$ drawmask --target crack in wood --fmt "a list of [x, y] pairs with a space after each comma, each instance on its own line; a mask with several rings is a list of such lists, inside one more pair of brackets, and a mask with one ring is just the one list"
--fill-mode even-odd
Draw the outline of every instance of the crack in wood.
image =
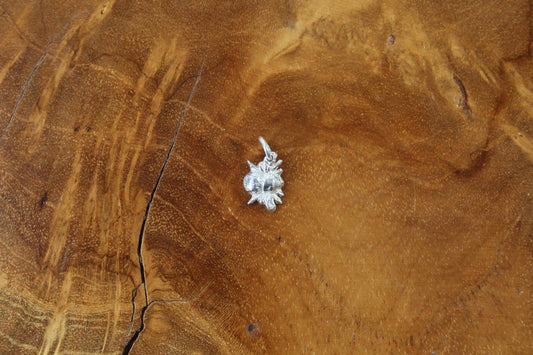
[[0, 9], [3, 11], [0, 15], [0, 16], [4, 17], [9, 24], [13, 27], [15, 31], [22, 40], [26, 42], [31, 46], [40, 51], [43, 52], [46, 50], [33, 41], [32, 41], [25, 36], [23, 32], [11, 17], [8, 11], [4, 9], [0, 5]]
[[74, 20], [87, 11], [83, 11], [85, 12], [80, 13], [73, 18], [65, 24], [55, 37], [50, 40], [47, 45], [45, 49], [43, 54], [37, 62], [30, 73], [16, 102], [12, 112], [5, 126], [0, 134], [0, 139], [2, 139], [11, 123], [25, 94], [33, 77], [44, 61], [48, 54], [49, 50], [51, 46], [63, 33]]
[[464, 111], [465, 115], [469, 116], [471, 112], [470, 105], [469, 107], [467, 93], [464, 85], [458, 75], [454, 73], [453, 78], [456, 83], [458, 86], [461, 92], [461, 96], [459, 99], [458, 107], [462, 107]]
[[[181, 127], [185, 116], [202, 75], [205, 59], [203, 59], [200, 69], [193, 87], [180, 118], [170, 147], [168, 151], [165, 159], [162, 165], [158, 176], [149, 198], [145, 211], [138, 240], [137, 254], [138, 254], [141, 277], [141, 284], [137, 286], [134, 292], [132, 303], [135, 304], [135, 299], [137, 295], [136, 291], [142, 284], [144, 289], [145, 305], [141, 310], [140, 319], [141, 323], [139, 327], [124, 347], [123, 354], [129, 354], [132, 348], [145, 327], [144, 321], [144, 317], [147, 310], [154, 301], [149, 302], [146, 281], [146, 277], [142, 254], [142, 248], [143, 240], [150, 209], [156, 194], [159, 185], [175, 145]], [[135, 307], [134, 305], [130, 327], [132, 327], [135, 314]], [[131, 333], [131, 328], [128, 335]]]
[[136, 309], [135, 301], [139, 287], [143, 284], [142, 283], [138, 285], [137, 285], [132, 292], [132, 300], [131, 298], [132, 306], [132, 314], [131, 316], [129, 329], [127, 334], [122, 345], [124, 348], [125, 346], [129, 336], [130, 335], [133, 328], [134, 321], [134, 317]]

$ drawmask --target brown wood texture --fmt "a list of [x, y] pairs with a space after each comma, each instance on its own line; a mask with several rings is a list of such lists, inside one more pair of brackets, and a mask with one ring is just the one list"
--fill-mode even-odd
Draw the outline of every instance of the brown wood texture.
[[[179, 1], [33, 1], [1, 0], [0, 15], [0, 353], [5, 354], [218, 354], [480, 353], [533, 354], [533, 77], [531, 4], [526, 1], [397, 1], [393, 0]], [[248, 171], [246, 159], [257, 162], [264, 156], [257, 138], [262, 134], [283, 161], [285, 202], [272, 214], [259, 204], [248, 206], [241, 180]]]

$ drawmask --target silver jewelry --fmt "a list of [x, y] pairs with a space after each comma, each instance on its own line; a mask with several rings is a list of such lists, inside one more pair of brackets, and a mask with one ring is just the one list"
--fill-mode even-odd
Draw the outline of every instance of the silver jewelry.
[[284, 196], [282, 189], [284, 182], [281, 176], [283, 170], [278, 168], [281, 164], [282, 160], [276, 161], [277, 157], [276, 153], [272, 151], [263, 137], [258, 137], [266, 156], [259, 164], [255, 165], [248, 161], [250, 172], [244, 178], [243, 182], [245, 190], [249, 192], [252, 196], [248, 203], [251, 204], [256, 201], [266, 206], [269, 211], [274, 211], [276, 208], [276, 204], [282, 204], [281, 196]]

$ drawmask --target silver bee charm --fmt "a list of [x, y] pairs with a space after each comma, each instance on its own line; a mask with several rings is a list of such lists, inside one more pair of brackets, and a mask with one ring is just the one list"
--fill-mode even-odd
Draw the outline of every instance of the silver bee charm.
[[263, 147], [266, 156], [259, 164], [255, 165], [248, 161], [250, 172], [244, 178], [243, 182], [245, 190], [249, 192], [252, 196], [248, 203], [251, 204], [256, 201], [266, 206], [269, 211], [274, 211], [276, 208], [276, 204], [282, 204], [281, 196], [284, 196], [282, 189], [284, 182], [281, 176], [283, 170], [279, 168], [283, 160], [276, 161], [277, 157], [276, 153], [272, 151], [262, 136], [258, 138]]

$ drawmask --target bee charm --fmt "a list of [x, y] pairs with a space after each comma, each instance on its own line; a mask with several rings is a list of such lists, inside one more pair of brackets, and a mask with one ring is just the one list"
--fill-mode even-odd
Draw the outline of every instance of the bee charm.
[[261, 162], [255, 165], [248, 161], [250, 172], [244, 178], [243, 182], [245, 190], [251, 194], [252, 196], [248, 203], [251, 204], [257, 201], [261, 204], [265, 205], [270, 212], [276, 210], [276, 204], [282, 204], [281, 196], [284, 196], [282, 189], [284, 182], [281, 176], [283, 170], [279, 168], [283, 160], [276, 161], [277, 157], [276, 153], [272, 151], [262, 136], [258, 138], [263, 147], [266, 156]]

